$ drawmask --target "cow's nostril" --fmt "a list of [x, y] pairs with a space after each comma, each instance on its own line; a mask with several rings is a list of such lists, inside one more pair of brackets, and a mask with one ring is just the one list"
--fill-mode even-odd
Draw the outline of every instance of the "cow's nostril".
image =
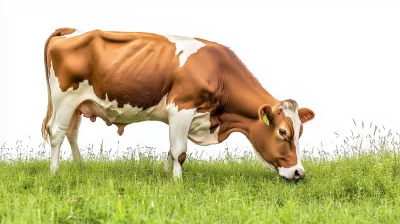
[[295, 170], [294, 177], [295, 179], [299, 179], [300, 177], [300, 172], [297, 170]]

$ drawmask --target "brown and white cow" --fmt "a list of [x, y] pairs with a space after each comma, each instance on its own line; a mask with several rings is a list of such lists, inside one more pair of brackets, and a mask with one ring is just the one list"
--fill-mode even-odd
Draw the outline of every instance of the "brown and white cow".
[[45, 45], [45, 56], [46, 80], [48, 88], [48, 109], [42, 125], [42, 133], [45, 140], [50, 140], [51, 148], [51, 172], [56, 173], [59, 168], [60, 147], [66, 134], [71, 147], [73, 159], [79, 161], [81, 157], [77, 143], [78, 131], [82, 115], [94, 121], [99, 116], [108, 125], [116, 125], [121, 136], [125, 126], [132, 123], [153, 120], [161, 121], [169, 125], [170, 152], [165, 167], [167, 171], [173, 166], [173, 177], [180, 178], [182, 171], [181, 167], [186, 158], [187, 138], [198, 145], [207, 145], [221, 143], [233, 132], [242, 132], [252, 144], [259, 159], [264, 166], [275, 171], [287, 179], [297, 179], [302, 177], [305, 172], [300, 160], [299, 139], [302, 133], [302, 124], [314, 118], [314, 112], [307, 108], [299, 108], [296, 102], [290, 99], [279, 101], [267, 92], [236, 55], [228, 48], [217, 43], [198, 38], [162, 35], [139, 32], [107, 32], [99, 30], [80, 32], [72, 28], [60, 28], [50, 35]]

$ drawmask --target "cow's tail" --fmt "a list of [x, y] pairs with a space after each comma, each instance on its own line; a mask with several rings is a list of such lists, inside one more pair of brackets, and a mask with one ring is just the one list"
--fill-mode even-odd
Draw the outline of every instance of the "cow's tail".
[[44, 50], [44, 56], [45, 74], [47, 86], [48, 94], [48, 102], [47, 111], [42, 124], [42, 136], [46, 142], [48, 139], [50, 133], [48, 129], [48, 123], [50, 120], [52, 116], [53, 112], [53, 106], [51, 96], [51, 90], [49, 82], [49, 69], [50, 65], [49, 63], [48, 46], [51, 38], [55, 37], [56, 36], [61, 36], [70, 34], [76, 31], [75, 30], [74, 28], [60, 28], [58, 29], [57, 29], [50, 35], [45, 43]]

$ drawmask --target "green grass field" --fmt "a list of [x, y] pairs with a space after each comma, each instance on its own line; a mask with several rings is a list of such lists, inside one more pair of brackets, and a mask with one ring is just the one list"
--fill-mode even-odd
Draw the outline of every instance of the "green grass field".
[[349, 143], [349, 137], [345, 145], [330, 156], [307, 156], [303, 160], [303, 164], [307, 171], [306, 178], [298, 182], [289, 182], [278, 177], [276, 173], [265, 170], [257, 160], [249, 154], [239, 157], [229, 156], [211, 161], [199, 160], [192, 156], [185, 162], [183, 172], [183, 181], [176, 183], [171, 179], [171, 174], [163, 171], [164, 162], [150, 153], [137, 159], [126, 157], [112, 161], [102, 157], [90, 159], [79, 165], [69, 161], [62, 161], [59, 175], [52, 177], [49, 173], [49, 160], [36, 159], [5, 161], [0, 161], [0, 223], [400, 223], [400, 164], [399, 141], [390, 140], [371, 136], [369, 140], [375, 148], [356, 148], [360, 141]]

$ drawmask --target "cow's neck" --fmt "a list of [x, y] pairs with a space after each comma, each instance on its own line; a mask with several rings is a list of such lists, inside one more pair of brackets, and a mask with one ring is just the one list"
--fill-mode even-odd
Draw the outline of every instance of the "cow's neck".
[[258, 111], [261, 106], [265, 104], [268, 104], [275, 108], [280, 102], [266, 91], [250, 72], [246, 70], [234, 74], [226, 74], [223, 79], [224, 84], [223, 109], [223, 113], [221, 116], [221, 123], [222, 121], [219, 140], [222, 141], [226, 139], [232, 132], [241, 132], [248, 138], [250, 138], [250, 129], [253, 123], [259, 119]]

